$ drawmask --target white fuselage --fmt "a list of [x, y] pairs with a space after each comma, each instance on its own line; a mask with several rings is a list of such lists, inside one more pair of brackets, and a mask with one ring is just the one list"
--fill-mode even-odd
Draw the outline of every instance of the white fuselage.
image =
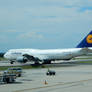
[[27, 54], [35, 57], [40, 59], [41, 60], [66, 60], [70, 59], [74, 57], [81, 56], [86, 54], [89, 53], [83, 50], [81, 49], [83, 48], [74, 48], [72, 49], [53, 49], [55, 50], [51, 49], [47, 50], [31, 49], [12, 49], [7, 52], [4, 56], [6, 58], [10, 60], [16, 60], [19, 56], [20, 58], [23, 54]]
[[49, 62], [53, 60], [69, 60], [73, 58], [73, 57], [82, 56], [87, 54], [92, 53], [92, 47], [91, 49], [92, 45], [92, 30], [80, 43], [75, 47], [77, 48], [67, 49], [51, 49], [47, 50], [33, 49], [12, 49], [5, 53], [4, 57], [12, 61], [16, 60], [16, 61], [20, 62], [24, 62], [24, 63], [28, 61], [35, 61], [33, 62], [38, 63], [40, 61], [44, 63], [45, 62]]

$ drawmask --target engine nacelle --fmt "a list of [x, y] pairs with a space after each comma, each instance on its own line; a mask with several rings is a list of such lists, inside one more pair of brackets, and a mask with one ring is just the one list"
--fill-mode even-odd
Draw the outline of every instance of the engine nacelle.
[[26, 57], [21, 56], [20, 58], [19, 56], [16, 60], [17, 62], [22, 63], [26, 63], [28, 61]]
[[44, 59], [43, 64], [51, 64], [51, 60], [45, 60]]

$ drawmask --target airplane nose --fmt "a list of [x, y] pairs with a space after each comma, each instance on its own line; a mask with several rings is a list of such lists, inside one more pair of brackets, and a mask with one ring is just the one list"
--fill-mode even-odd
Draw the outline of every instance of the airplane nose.
[[6, 53], [5, 55], [4, 53], [4, 58], [8, 58]]
[[6, 58], [6, 54], [4, 54], [4, 58]]

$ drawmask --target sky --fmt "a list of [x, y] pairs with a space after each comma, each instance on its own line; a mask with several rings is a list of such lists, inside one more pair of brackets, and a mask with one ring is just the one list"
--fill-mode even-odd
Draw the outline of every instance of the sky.
[[0, 0], [0, 51], [6, 51], [10, 49], [25, 48], [44, 49], [53, 49], [72, 48], [76, 47], [79, 43], [92, 29], [92, 0]]

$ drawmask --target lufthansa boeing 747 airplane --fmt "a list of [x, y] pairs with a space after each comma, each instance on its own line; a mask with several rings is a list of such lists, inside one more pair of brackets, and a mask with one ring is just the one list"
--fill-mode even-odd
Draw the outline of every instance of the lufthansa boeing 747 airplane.
[[92, 30], [80, 43], [76, 48], [66, 49], [51, 49], [47, 50], [33, 49], [12, 49], [5, 53], [4, 57], [12, 62], [10, 63], [12, 64], [16, 61], [21, 63], [25, 63], [29, 61], [31, 62], [32, 61], [36, 62], [34, 63], [36, 64], [40, 64], [38, 63], [45, 64], [49, 64], [52, 62], [50, 61], [61, 60], [69, 60], [75, 57], [86, 55], [89, 53], [92, 53], [92, 47], [91, 49], [92, 45]]

